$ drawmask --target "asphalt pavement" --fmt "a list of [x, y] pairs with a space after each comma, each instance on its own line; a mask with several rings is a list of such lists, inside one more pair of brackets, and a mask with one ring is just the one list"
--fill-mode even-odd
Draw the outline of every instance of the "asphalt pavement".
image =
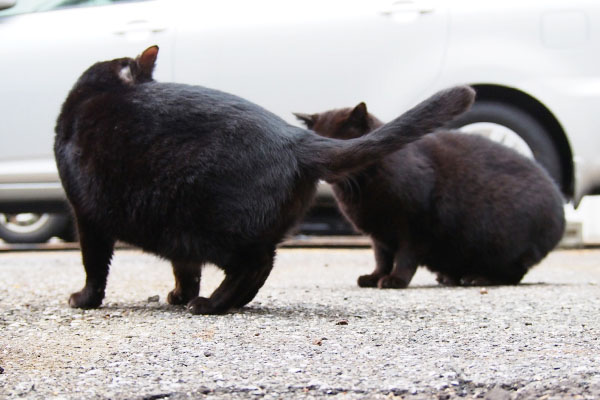
[[[433, 275], [421, 268], [407, 290], [358, 289], [355, 278], [371, 271], [375, 263], [370, 249], [280, 249], [273, 272], [255, 300], [242, 310], [219, 316], [195, 316], [164, 302], [173, 282], [168, 262], [134, 250], [118, 250], [113, 260], [104, 306], [96, 310], [80, 311], [68, 307], [67, 296], [83, 286], [84, 274], [78, 251], [8, 252], [0, 254], [0, 398], [57, 399], [291, 399], [486, 398], [495, 400], [519, 398], [600, 398], [600, 250], [557, 250], [530, 272], [519, 286], [452, 288], [438, 286]], [[209, 266], [205, 269], [201, 294], [208, 295], [222, 279], [221, 271]]]

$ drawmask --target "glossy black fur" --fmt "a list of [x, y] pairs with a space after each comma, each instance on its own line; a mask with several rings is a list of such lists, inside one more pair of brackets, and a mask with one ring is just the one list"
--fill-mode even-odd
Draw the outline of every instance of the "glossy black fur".
[[[517, 284], [530, 267], [538, 263], [561, 239], [565, 225], [562, 195], [548, 174], [534, 162], [503, 146], [480, 136], [450, 132], [436, 132], [412, 143], [332, 186], [341, 210], [357, 229], [372, 237], [376, 258], [375, 272], [359, 277], [358, 284], [363, 287], [402, 288], [408, 286], [418, 265], [424, 265], [438, 274], [438, 282], [455, 285], [488, 284]], [[353, 109], [342, 109], [316, 114], [296, 114], [309, 128], [327, 137], [346, 139], [359, 138], [383, 124], [368, 112], [362, 103]]]
[[[466, 110], [473, 100], [471, 88], [461, 87], [440, 93], [368, 137], [347, 141], [324, 138], [310, 131], [292, 126], [260, 107], [236, 96], [203, 87], [152, 81], [152, 72], [159, 48], [152, 46], [135, 59], [125, 58], [97, 63], [84, 72], [67, 97], [56, 125], [55, 155], [62, 182], [76, 217], [86, 277], [85, 287], [70, 297], [70, 306], [84, 308], [98, 307], [102, 303], [114, 242], [119, 239], [172, 261], [176, 288], [168, 294], [170, 304], [187, 304], [192, 313], [221, 313], [250, 302], [268, 277], [273, 264], [276, 246], [309, 206], [319, 179], [335, 180], [416, 139]], [[225, 279], [209, 298], [198, 297], [202, 264], [214, 263], [225, 271]]]

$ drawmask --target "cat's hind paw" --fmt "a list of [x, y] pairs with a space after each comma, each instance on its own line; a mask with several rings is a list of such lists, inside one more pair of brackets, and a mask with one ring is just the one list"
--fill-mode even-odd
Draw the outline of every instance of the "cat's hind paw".
[[377, 283], [377, 287], [381, 289], [399, 289], [406, 288], [409, 283], [400, 278], [393, 275], [387, 275], [379, 279]]
[[463, 286], [488, 286], [493, 285], [496, 283], [494, 281], [486, 277], [482, 276], [466, 275], [468, 276], [463, 276], [460, 281], [460, 285]]
[[104, 292], [100, 292], [91, 290], [85, 288], [78, 292], [72, 293], [69, 299], [69, 303], [70, 307], [74, 308], [89, 309], [94, 308], [98, 308], [101, 304], [104, 296]]
[[169, 292], [167, 296], [167, 300], [168, 304], [175, 305], [183, 305], [189, 302], [194, 296], [187, 296], [183, 293], [180, 291], [176, 289], [175, 289], [170, 292]]
[[455, 279], [455, 278], [445, 274], [439, 273], [438, 272], [436, 279], [439, 284], [447, 286], [456, 286], [460, 285], [460, 280]]
[[226, 311], [219, 307], [216, 307], [214, 303], [208, 298], [199, 296], [193, 299], [187, 304], [187, 308], [191, 313], [195, 315], [206, 314], [222, 314]]
[[358, 280], [357, 281], [359, 287], [367, 288], [369, 287], [373, 288], [377, 287], [378, 282], [381, 277], [381, 276], [373, 274], [368, 274], [370, 275], [365, 275], [359, 276]]

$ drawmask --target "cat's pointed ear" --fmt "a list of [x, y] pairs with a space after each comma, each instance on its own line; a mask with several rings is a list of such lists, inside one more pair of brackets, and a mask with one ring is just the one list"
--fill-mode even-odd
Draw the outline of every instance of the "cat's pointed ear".
[[368, 113], [366, 104], [363, 102], [361, 102], [352, 110], [350, 114], [348, 119], [356, 123], [366, 123], [368, 119]]
[[297, 113], [293, 113], [296, 117], [299, 120], [305, 124], [308, 129], [312, 129], [315, 123], [318, 118], [318, 115], [314, 114]]
[[153, 69], [154, 69], [159, 49], [157, 45], [155, 45], [150, 47], [145, 50], [136, 58], [136, 62], [139, 68], [140, 77], [145, 80], [151, 80], [152, 78]]

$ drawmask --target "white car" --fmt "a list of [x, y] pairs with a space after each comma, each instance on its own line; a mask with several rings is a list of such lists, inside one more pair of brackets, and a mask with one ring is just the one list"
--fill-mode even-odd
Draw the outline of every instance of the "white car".
[[600, 50], [600, 4], [595, 0], [506, 0], [502, 1], [432, 0], [304, 0], [300, 1], [196, 0], [0, 0], [0, 122], [0, 237], [7, 241], [41, 241], [64, 232], [67, 222], [65, 200], [57, 174], [52, 151], [55, 120], [64, 97], [81, 73], [95, 61], [136, 55], [152, 43], [161, 46], [155, 79], [204, 85], [243, 96], [296, 125], [292, 112], [315, 112], [367, 102], [369, 109], [384, 121], [392, 118], [437, 90], [457, 84], [472, 84], [479, 94], [472, 110], [453, 125], [482, 132], [531, 154], [551, 173], [567, 198], [577, 205], [584, 195], [595, 193], [600, 187]]

